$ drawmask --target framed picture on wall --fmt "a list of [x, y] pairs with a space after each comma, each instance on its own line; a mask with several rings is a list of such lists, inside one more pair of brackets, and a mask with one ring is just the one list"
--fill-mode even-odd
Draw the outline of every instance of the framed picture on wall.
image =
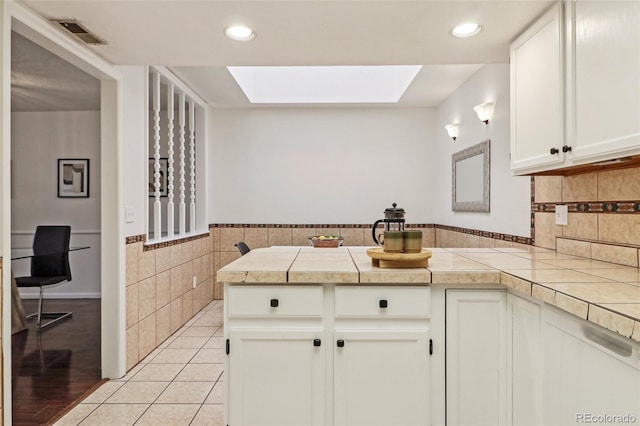
[[58, 159], [58, 187], [57, 196], [60, 198], [89, 198], [89, 159]]
[[[159, 171], [160, 175], [160, 197], [167, 197], [168, 193], [167, 183], [168, 181], [168, 158], [159, 158], [160, 167]], [[148, 180], [148, 185], [149, 197], [155, 197], [155, 193], [154, 162], [155, 162], [154, 158], [149, 158], [148, 173], [149, 173]]]

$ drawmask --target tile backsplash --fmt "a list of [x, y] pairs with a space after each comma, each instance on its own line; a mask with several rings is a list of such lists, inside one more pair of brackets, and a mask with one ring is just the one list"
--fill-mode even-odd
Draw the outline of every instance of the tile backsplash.
[[[597, 171], [569, 176], [535, 176], [532, 200], [532, 213], [535, 225], [535, 245], [569, 253], [632, 266], [638, 266], [638, 250], [640, 246], [640, 167], [622, 169]], [[555, 225], [555, 204], [567, 204], [569, 213], [567, 226]]]

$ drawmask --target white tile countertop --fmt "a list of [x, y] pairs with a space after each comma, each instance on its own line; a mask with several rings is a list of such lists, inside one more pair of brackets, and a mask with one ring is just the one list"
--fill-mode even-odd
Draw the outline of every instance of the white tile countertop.
[[372, 265], [371, 259], [366, 252], [369, 247], [314, 248], [310, 247], [273, 247], [254, 250], [217, 271], [217, 281], [232, 284], [292, 284], [321, 283], [374, 285], [379, 284], [411, 284], [420, 285], [443, 284], [500, 284], [548, 303], [634, 340], [640, 342], [640, 269], [584, 258], [535, 247], [527, 249], [503, 248], [434, 248], [426, 268], [397, 268], [382, 269]]

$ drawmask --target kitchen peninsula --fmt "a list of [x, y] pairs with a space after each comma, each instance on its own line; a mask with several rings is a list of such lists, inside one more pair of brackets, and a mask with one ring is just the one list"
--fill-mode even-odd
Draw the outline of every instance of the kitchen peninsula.
[[[365, 247], [322, 248], [276, 247], [254, 250], [218, 271], [218, 280], [225, 283], [225, 339], [229, 356], [225, 359], [227, 424], [480, 424], [573, 424], [577, 412], [603, 412], [640, 417], [640, 284], [627, 278], [633, 269], [541, 249], [434, 249], [427, 268], [381, 269], [373, 266]], [[611, 392], [610, 381], [614, 379], [616, 399], [605, 397]]]

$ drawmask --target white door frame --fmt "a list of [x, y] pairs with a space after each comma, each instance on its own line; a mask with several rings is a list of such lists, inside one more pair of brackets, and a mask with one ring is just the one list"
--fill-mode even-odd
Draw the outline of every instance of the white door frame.
[[0, 252], [4, 261], [2, 272], [2, 314], [3, 394], [2, 408], [4, 424], [11, 424], [11, 382], [11, 271], [10, 264], [11, 232], [10, 168], [11, 150], [11, 30], [16, 31], [98, 79], [101, 80], [101, 263], [101, 342], [102, 378], [121, 378], [126, 372], [125, 307], [125, 272], [123, 186], [123, 142], [122, 121], [123, 115], [122, 78], [119, 71], [109, 63], [35, 13], [13, 0], [1, 0], [0, 5], [0, 226]]

